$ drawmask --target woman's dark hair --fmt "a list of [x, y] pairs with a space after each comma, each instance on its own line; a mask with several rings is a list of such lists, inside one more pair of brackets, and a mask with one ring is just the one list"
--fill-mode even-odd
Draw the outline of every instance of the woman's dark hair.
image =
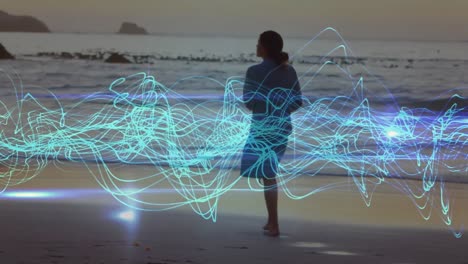
[[282, 51], [283, 47], [283, 40], [280, 34], [274, 31], [271, 30], [263, 32], [260, 36], [259, 39], [260, 44], [264, 47], [266, 51], [268, 56], [272, 59], [278, 64], [282, 64], [289, 61], [289, 57], [288, 53]]

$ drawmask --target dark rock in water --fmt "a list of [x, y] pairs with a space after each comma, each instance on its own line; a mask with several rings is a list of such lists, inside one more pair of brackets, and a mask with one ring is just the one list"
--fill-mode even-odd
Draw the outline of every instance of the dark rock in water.
[[137, 24], [128, 22], [123, 22], [118, 32], [118, 34], [129, 34], [142, 35], [146, 35], [148, 34], [146, 30], [142, 27], [138, 26]]
[[432, 101], [428, 101], [416, 102], [412, 104], [408, 104], [407, 106], [413, 108], [426, 108], [433, 111], [446, 111], [451, 108], [453, 104], [457, 104], [457, 109], [465, 108], [463, 112], [468, 114], [468, 99], [461, 97], [455, 96], [445, 99], [439, 99]]
[[0, 59], [14, 59], [14, 56], [9, 53], [4, 46], [0, 43]]
[[0, 32], [50, 32], [46, 24], [36, 18], [29, 16], [23, 16], [11, 15], [6, 12], [0, 11]]
[[124, 55], [117, 53], [113, 53], [104, 61], [107, 63], [131, 63], [131, 61], [127, 59]]
[[61, 58], [68, 59], [73, 59], [74, 57], [71, 53], [67, 52], [62, 52], [60, 56]]

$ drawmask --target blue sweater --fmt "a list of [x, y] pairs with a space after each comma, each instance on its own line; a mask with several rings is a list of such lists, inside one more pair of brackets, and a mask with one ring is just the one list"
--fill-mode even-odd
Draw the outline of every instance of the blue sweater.
[[292, 130], [290, 114], [302, 106], [302, 95], [296, 71], [291, 65], [287, 64], [286, 66], [278, 65], [271, 59], [265, 59], [260, 63], [249, 67], [247, 71], [243, 91], [243, 99], [247, 108], [252, 111], [252, 130], [257, 125], [263, 127], [268, 123], [267, 119], [272, 121], [270, 123], [279, 128], [285, 129], [281, 134], [290, 134]]

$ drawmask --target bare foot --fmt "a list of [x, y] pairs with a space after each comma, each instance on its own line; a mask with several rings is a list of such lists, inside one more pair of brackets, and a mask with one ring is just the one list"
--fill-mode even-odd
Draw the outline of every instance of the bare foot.
[[268, 223], [263, 226], [263, 230], [269, 230], [271, 226], [271, 225], [272, 224]]
[[265, 230], [264, 234], [267, 236], [274, 237], [278, 237], [280, 235], [279, 226], [269, 225]]

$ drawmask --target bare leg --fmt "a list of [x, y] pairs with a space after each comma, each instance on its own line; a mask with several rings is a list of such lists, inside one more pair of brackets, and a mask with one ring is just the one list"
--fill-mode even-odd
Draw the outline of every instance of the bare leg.
[[[268, 205], [267, 201], [268, 197], [267, 191], [265, 189], [264, 194], [265, 203], [267, 208], [268, 214], [268, 219], [266, 224], [264, 225], [263, 230], [269, 230], [271, 223], [271, 219], [270, 214], [268, 210]], [[266, 189], [265, 181], [263, 178], [263, 180], [264, 188]]]
[[268, 213], [268, 220], [267, 225], [263, 228], [268, 231], [268, 235], [275, 236], [279, 235], [278, 212], [278, 190], [276, 184], [276, 179], [264, 179], [264, 195], [267, 209]]

